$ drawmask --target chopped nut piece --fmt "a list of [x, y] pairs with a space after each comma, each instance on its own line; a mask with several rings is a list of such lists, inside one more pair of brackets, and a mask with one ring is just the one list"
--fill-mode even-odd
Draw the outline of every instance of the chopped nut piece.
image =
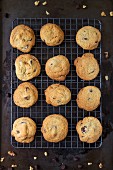
[[47, 2], [46, 1], [42, 3], [43, 6], [47, 5]]
[[36, 158], [38, 157], [34, 157], [34, 160], [38, 159]]
[[33, 166], [32, 168], [31, 165], [29, 170], [33, 170]]
[[103, 168], [103, 166], [101, 162], [99, 165], [99, 168]]
[[88, 162], [88, 165], [92, 165], [92, 162]]
[[51, 14], [47, 11], [46, 10], [46, 15], [50, 15]]
[[44, 155], [47, 156], [49, 154], [46, 152], [44, 152]]
[[113, 11], [111, 11], [110, 14], [110, 16], [113, 16]]
[[101, 13], [102, 18], [103, 17], [107, 16], [106, 15], [104, 11], [102, 12]]
[[3, 162], [5, 158], [3, 156], [0, 160], [0, 162]]
[[17, 167], [18, 166], [14, 164], [10, 166], [12, 167], [13, 168]]
[[41, 1], [35, 1], [34, 4], [36, 6], [38, 6], [40, 2]]
[[106, 74], [105, 79], [106, 80], [107, 80], [108, 82], [109, 78]]
[[13, 156], [17, 155], [12, 151], [8, 151], [8, 155]]
[[109, 58], [109, 56], [108, 52], [104, 52], [105, 58]]
[[83, 5], [83, 9], [84, 9], [88, 6], [85, 5]]

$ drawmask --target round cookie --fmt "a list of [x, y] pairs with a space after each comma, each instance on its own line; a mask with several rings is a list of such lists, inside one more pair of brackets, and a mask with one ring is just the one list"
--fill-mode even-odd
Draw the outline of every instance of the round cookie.
[[76, 40], [77, 44], [83, 48], [83, 49], [88, 50], [92, 50], [98, 47], [98, 45], [101, 39], [101, 34], [99, 30], [91, 26], [85, 26], [80, 29], [78, 31], [76, 35]]
[[76, 67], [76, 72], [79, 77], [84, 80], [92, 80], [97, 77], [97, 76], [99, 72], [99, 65], [96, 59], [95, 59], [93, 54], [91, 53], [86, 53], [81, 56], [83, 57], [79, 57], [75, 59], [74, 64]]
[[46, 101], [47, 103], [52, 105], [54, 106], [58, 106], [67, 104], [71, 99], [71, 93], [70, 91], [66, 86], [58, 84], [53, 84], [49, 86], [45, 91]]
[[77, 133], [79, 134], [79, 137], [82, 142], [93, 143], [97, 141], [102, 134], [102, 126], [100, 122], [97, 118], [93, 117], [85, 117], [84, 119], [79, 121], [76, 126]]
[[77, 96], [76, 102], [77, 102], [78, 107], [87, 111], [92, 111], [96, 109], [100, 104], [101, 93], [99, 89], [97, 87], [93, 86], [87, 86], [83, 88], [79, 91], [79, 92]]
[[22, 24], [23, 25], [19, 25], [14, 28], [11, 33], [10, 38], [10, 43], [13, 48], [17, 48], [19, 50], [25, 53], [27, 53], [31, 51], [31, 49], [35, 44], [35, 36], [34, 32], [31, 28], [27, 26]]
[[45, 69], [46, 73], [51, 79], [59, 81], [63, 81], [67, 78], [66, 77], [70, 70], [70, 64], [68, 60], [65, 56], [61, 55], [57, 55], [59, 56], [55, 56], [49, 59], [46, 63]]
[[65, 139], [67, 135], [68, 131], [68, 123], [66, 118], [61, 115], [57, 114], [53, 114], [48, 116], [43, 120], [42, 128], [41, 126], [41, 131], [45, 140], [49, 141], [47, 142], [52, 142], [56, 143], [61, 141]]
[[32, 55], [28, 54], [24, 54], [19, 56], [16, 58], [15, 64], [16, 70], [16, 74], [18, 78], [19, 79], [23, 81], [26, 81], [38, 76], [40, 74], [41, 68], [40, 64], [37, 58]]
[[64, 38], [64, 33], [60, 27], [58, 25], [50, 23], [48, 23], [43, 26], [42, 27], [40, 31], [40, 37], [42, 41], [46, 43], [46, 45], [51, 46], [55, 46], [59, 45], [63, 42]]
[[36, 124], [31, 118], [27, 117], [22, 117], [17, 119], [16, 119], [13, 124], [13, 128], [11, 134], [13, 136], [14, 136], [16, 141], [22, 143], [29, 143], [33, 141], [34, 140], [34, 136], [36, 132]]
[[21, 83], [14, 92], [13, 97], [14, 103], [18, 106], [24, 108], [28, 108], [37, 102], [38, 98], [38, 92], [36, 87], [32, 84], [28, 82], [23, 82], [25, 83]]

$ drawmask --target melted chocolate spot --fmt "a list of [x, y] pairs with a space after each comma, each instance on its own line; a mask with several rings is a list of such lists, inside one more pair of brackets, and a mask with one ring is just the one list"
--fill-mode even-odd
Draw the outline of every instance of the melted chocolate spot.
[[91, 89], [88, 91], [93, 92], [93, 90]]
[[29, 100], [30, 98], [30, 96], [26, 96], [25, 98], [24, 96], [24, 99]]
[[88, 40], [88, 38], [84, 38], [84, 40]]
[[85, 133], [87, 129], [87, 127], [85, 126], [81, 128], [82, 133]]
[[18, 131], [16, 131], [18, 135], [19, 133], [21, 132], [17, 130]]

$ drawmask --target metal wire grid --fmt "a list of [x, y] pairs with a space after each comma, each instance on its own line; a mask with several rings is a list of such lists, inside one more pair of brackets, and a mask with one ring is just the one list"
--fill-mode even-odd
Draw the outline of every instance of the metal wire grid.
[[[26, 109], [18, 107], [13, 103], [13, 99], [11, 97], [11, 128], [12, 130], [12, 125], [14, 121], [18, 118], [23, 116], [27, 116], [33, 119], [37, 124], [37, 132], [34, 141], [28, 144], [17, 143], [11, 136], [11, 143], [14, 147], [19, 148], [97, 148], [101, 146], [102, 142], [102, 138], [93, 144], [82, 143], [79, 139], [75, 128], [78, 121], [83, 118], [87, 116], [93, 116], [97, 117], [102, 122], [101, 107], [100, 105], [96, 110], [91, 112], [87, 112], [83, 110], [78, 108], [75, 100], [80, 89], [88, 85], [93, 85], [99, 87], [101, 90], [101, 72], [97, 77], [97, 78], [91, 81], [84, 81], [79, 78], [76, 74], [75, 68], [73, 64], [75, 58], [82, 55], [86, 51], [81, 48], [76, 44], [75, 39], [75, 35], [78, 29], [86, 25], [90, 25], [95, 27], [101, 31], [101, 24], [99, 20], [93, 19], [88, 19], [54, 18], [16, 18], [12, 23], [12, 28], [20, 24], [24, 24], [30, 26], [34, 30], [36, 37], [36, 44], [32, 49], [30, 53], [38, 58], [41, 64], [41, 73], [38, 77], [31, 80], [30, 82], [34, 84], [37, 88], [39, 92], [39, 100], [35, 105], [30, 108]], [[54, 113], [61, 114], [66, 117], [69, 123], [69, 131], [66, 139], [58, 143], [50, 143], [45, 141], [40, 131], [43, 119], [47, 116]], [[57, 55], [61, 54], [65, 56], [69, 59], [71, 65], [70, 72], [65, 81], [61, 82], [56, 81], [52, 80], [46, 75], [45, 70], [45, 64], [48, 59], [53, 56]], [[45, 101], [44, 91], [47, 87], [54, 83], [58, 83], [62, 84], [66, 86], [70, 89], [72, 94], [72, 98], [70, 102], [65, 106], [55, 107], [48, 105]], [[53, 47], [49, 47], [44, 44], [41, 40], [39, 34], [41, 26], [49, 22], [57, 24], [61, 27], [65, 34], [65, 39], [63, 43], [59, 46]], [[12, 49], [11, 62], [12, 60], [11, 67], [11, 95], [14, 91], [21, 82], [21, 81], [17, 79], [15, 72], [14, 64], [16, 57], [23, 53], [16, 49]], [[101, 66], [101, 44], [99, 44], [98, 48], [90, 52], [94, 53], [95, 57], [98, 61]]]

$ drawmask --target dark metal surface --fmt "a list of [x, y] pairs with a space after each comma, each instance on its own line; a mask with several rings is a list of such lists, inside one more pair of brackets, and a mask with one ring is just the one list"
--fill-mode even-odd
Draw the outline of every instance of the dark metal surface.
[[[0, 12], [2, 17], [1, 45], [2, 51], [1, 50], [2, 65], [2, 83], [3, 87], [1, 93], [2, 100], [1, 117], [2, 126], [1, 141], [1, 157], [6, 157], [2, 165], [7, 168], [11, 166], [11, 164], [17, 164], [18, 166], [17, 170], [28, 170], [30, 165], [32, 166], [39, 165], [40, 169], [45, 170], [60, 170], [62, 161], [66, 165], [66, 169], [70, 170], [74, 169], [78, 169], [78, 165], [81, 164], [83, 165], [83, 170], [97, 170], [99, 169], [98, 165], [101, 161], [103, 165], [103, 170], [113, 170], [113, 131], [112, 131], [113, 113], [113, 53], [113, 18], [109, 16], [109, 12], [113, 9], [113, 0], [97, 0], [93, 1], [89, 0], [83, 2], [87, 5], [87, 9], [76, 9], [76, 3], [81, 1], [60, 0], [62, 1], [54, 0], [48, 0], [48, 6], [42, 6], [41, 4], [37, 7], [34, 6], [34, 0], [29, 0], [25, 1], [21, 0], [17, 1], [18, 0], [2, 0], [1, 9], [2, 11]], [[10, 115], [11, 117], [10, 108], [10, 91], [10, 72], [11, 48], [9, 42], [9, 37], [11, 29], [11, 21], [18, 17], [24, 18], [25, 17], [49, 17], [44, 13], [47, 9], [50, 13], [50, 17], [55, 17], [62, 18], [60, 17], [75, 18], [95, 18], [101, 20], [102, 24], [102, 46], [103, 52], [108, 50], [110, 58], [106, 59], [105, 60], [104, 53], [102, 53], [102, 65], [101, 69], [102, 73], [102, 100], [103, 106], [102, 110], [103, 114], [103, 126], [104, 130], [103, 135], [103, 144], [101, 148], [97, 149], [88, 150], [80, 149], [56, 149], [14, 149], [10, 144]], [[13, 150], [16, 152], [17, 156], [14, 157], [8, 156], [7, 151], [9, 150]], [[107, 15], [105, 18], [100, 16], [101, 11], [105, 11]], [[43, 155], [45, 151], [49, 152], [47, 158]], [[90, 167], [86, 164], [89, 162], [94, 162]], [[105, 79], [105, 75], [108, 75], [109, 79], [107, 82]], [[37, 156], [37, 160], [33, 160], [33, 156]], [[80, 158], [75, 160], [75, 157]]]

